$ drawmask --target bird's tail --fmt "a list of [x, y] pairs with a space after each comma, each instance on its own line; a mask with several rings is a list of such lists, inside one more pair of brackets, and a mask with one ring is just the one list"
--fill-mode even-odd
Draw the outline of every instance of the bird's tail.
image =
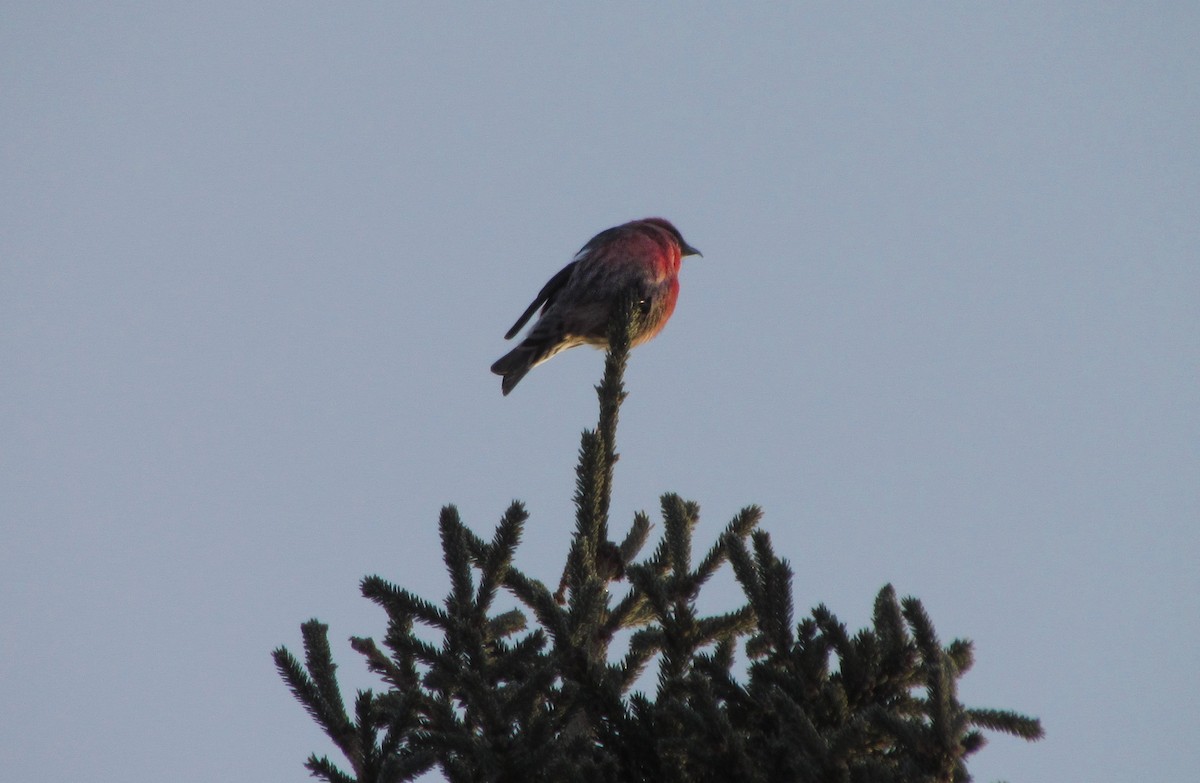
[[507, 396], [521, 379], [534, 367], [549, 357], [540, 355], [545, 352], [541, 346], [530, 345], [528, 339], [491, 365], [491, 372], [502, 376], [502, 393]]
[[507, 354], [496, 361], [491, 367], [491, 372], [502, 376], [502, 393], [507, 396], [523, 377], [536, 366], [546, 361], [562, 350], [578, 345], [582, 341], [565, 339], [561, 328], [547, 328], [549, 324], [539, 323], [523, 341]]
[[534, 366], [530, 353], [523, 343], [495, 362], [491, 367], [491, 372], [502, 376], [502, 393], [507, 396], [517, 384]]

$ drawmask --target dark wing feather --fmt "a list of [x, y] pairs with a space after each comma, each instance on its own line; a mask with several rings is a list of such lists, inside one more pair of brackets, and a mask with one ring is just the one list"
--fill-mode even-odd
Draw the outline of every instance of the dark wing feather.
[[546, 283], [532, 303], [505, 335], [506, 340], [514, 337], [542, 305], [549, 306], [570, 277], [576, 265], [577, 261], [572, 261], [555, 275]]

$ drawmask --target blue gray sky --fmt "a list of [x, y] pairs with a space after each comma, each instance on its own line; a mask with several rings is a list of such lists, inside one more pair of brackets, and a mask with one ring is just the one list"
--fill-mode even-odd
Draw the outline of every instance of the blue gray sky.
[[[280, 642], [299, 650], [299, 623], [315, 615], [328, 623], [347, 688], [374, 685], [345, 638], [383, 633], [383, 615], [357, 594], [360, 577], [377, 573], [436, 600], [448, 590], [435, 532], [439, 506], [455, 502], [472, 528], [486, 535], [513, 497], [532, 511], [518, 565], [552, 583], [568, 547], [577, 434], [592, 423], [602, 354], [581, 348], [537, 369], [506, 399], [487, 366], [508, 347], [501, 336], [541, 286], [595, 232], [634, 217], [666, 215], [705, 256], [685, 262], [679, 308], [662, 336], [633, 355], [618, 444], [614, 528], [670, 490], [701, 503], [703, 547], [741, 506], [760, 503], [778, 551], [793, 563], [798, 611], [823, 602], [854, 628], [865, 624], [883, 583], [923, 599], [943, 638], [973, 638], [978, 662], [961, 684], [964, 702], [1040, 715], [1048, 737], [1035, 745], [995, 735], [971, 767], [978, 780], [1187, 780], [1199, 769], [1200, 523], [1197, 299], [1200, 294], [1200, 10], [1192, 3], [774, 4], [734, 10], [718, 4], [444, 4], [4, 3], [0, 28], [0, 461], [0, 765], [7, 780], [305, 780], [304, 757], [334, 750], [275, 675], [268, 652]], [[734, 605], [728, 581], [705, 600]]]

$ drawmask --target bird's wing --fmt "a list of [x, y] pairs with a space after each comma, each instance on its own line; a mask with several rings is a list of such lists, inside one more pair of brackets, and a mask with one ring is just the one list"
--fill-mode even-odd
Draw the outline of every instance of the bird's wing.
[[541, 305], [549, 306], [570, 277], [578, 261], [572, 261], [555, 275], [546, 283], [532, 303], [505, 335], [505, 339], [512, 339], [521, 329]]

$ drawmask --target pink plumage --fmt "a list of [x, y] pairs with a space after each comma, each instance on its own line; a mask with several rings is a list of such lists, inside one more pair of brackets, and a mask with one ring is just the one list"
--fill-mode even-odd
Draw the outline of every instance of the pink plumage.
[[682, 258], [701, 253], [686, 243], [677, 229], [667, 219], [645, 218], [605, 230], [588, 241], [570, 263], [548, 281], [531, 304], [507, 333], [505, 339], [513, 338], [540, 307], [540, 317], [519, 345], [492, 365], [491, 371], [502, 376], [502, 391], [506, 396], [530, 370], [561, 351], [584, 344], [607, 348], [607, 335], [612, 309], [627, 292], [634, 291], [640, 298], [643, 316], [639, 330], [633, 337], [632, 346], [640, 345], [659, 333], [673, 312], [679, 292], [678, 274]]

